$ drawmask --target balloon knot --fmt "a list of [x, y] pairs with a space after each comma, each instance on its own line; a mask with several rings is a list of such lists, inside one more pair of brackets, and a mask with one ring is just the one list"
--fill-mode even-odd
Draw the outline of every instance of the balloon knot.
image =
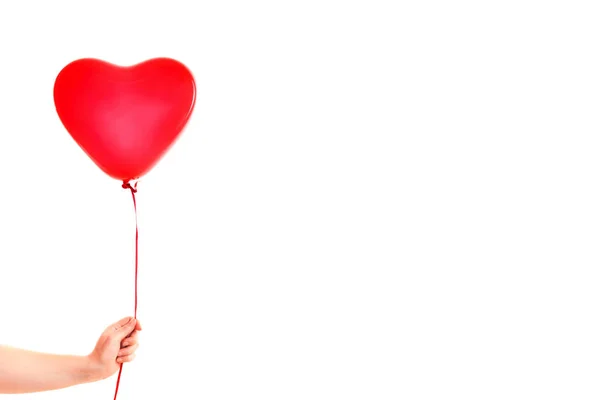
[[133, 193], [136, 193], [137, 191], [137, 182], [132, 186], [129, 181], [124, 181], [122, 185], [122, 188], [126, 189], [130, 189]]

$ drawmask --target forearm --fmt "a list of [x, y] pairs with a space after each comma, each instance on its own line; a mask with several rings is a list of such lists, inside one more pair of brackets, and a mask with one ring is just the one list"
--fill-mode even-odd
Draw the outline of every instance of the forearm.
[[97, 380], [97, 374], [88, 357], [84, 356], [60, 355], [43, 353], [9, 347], [0, 345], [0, 394], [7, 394], [28, 393], [60, 389]]

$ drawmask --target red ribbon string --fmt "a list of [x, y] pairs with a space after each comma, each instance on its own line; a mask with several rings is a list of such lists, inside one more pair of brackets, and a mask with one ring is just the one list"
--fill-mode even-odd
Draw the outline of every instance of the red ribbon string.
[[[137, 192], [137, 181], [133, 186], [128, 182], [124, 182], [122, 186], [125, 189], [130, 189], [132, 196], [134, 209], [136, 230], [135, 241], [135, 291], [134, 314], [134, 318], [137, 318], [138, 292], [137, 288], [138, 286], [138, 230], [137, 209], [135, 193]], [[123, 367], [123, 363], [121, 363], [120, 366], [115, 389], [114, 400], [116, 400], [118, 392], [122, 371]]]

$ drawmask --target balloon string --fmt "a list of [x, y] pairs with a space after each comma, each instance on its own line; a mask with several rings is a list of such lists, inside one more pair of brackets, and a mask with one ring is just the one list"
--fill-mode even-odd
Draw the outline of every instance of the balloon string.
[[[138, 253], [138, 228], [137, 209], [135, 193], [137, 192], [137, 181], [133, 186], [128, 182], [124, 182], [122, 186], [125, 189], [130, 189], [131, 191], [133, 202], [135, 218], [136, 229], [135, 240], [135, 289], [134, 314], [134, 318], [137, 318], [138, 294]], [[116, 400], [119, 388], [120, 381], [123, 367], [123, 363], [121, 363], [119, 369], [114, 396], [114, 400]]]

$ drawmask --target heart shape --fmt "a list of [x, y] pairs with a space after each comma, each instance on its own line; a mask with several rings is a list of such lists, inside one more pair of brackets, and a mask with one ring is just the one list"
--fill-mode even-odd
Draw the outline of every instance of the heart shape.
[[85, 58], [71, 62], [60, 71], [54, 83], [54, 100], [57, 113], [62, 123], [73, 139], [101, 170], [113, 178], [126, 182], [137, 179], [152, 169], [179, 137], [190, 117], [195, 105], [196, 87], [193, 75], [185, 65], [171, 58], [155, 58], [130, 66], [119, 66], [97, 59]]

